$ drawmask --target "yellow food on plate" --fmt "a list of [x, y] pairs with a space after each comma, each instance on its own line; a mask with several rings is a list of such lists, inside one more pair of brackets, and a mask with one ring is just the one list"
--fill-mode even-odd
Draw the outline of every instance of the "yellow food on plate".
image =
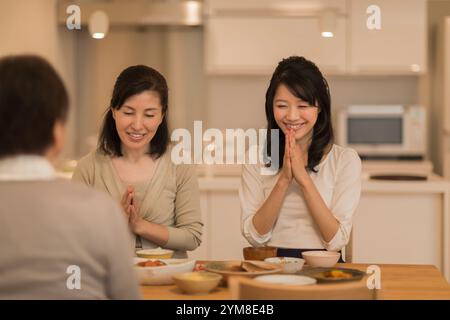
[[331, 279], [347, 279], [352, 278], [352, 274], [339, 270], [330, 270], [332, 271], [324, 272], [322, 273], [323, 277]]

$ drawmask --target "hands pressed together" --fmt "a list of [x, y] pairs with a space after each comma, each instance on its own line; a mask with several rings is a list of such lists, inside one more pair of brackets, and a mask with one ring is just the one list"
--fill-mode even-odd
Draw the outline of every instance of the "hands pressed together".
[[140, 225], [144, 220], [138, 215], [139, 209], [136, 204], [135, 197], [134, 189], [132, 186], [128, 186], [124, 193], [121, 201], [121, 205], [125, 214], [127, 220], [131, 229], [134, 233], [138, 233], [137, 231]]
[[295, 132], [292, 130], [288, 130], [285, 137], [285, 148], [284, 152], [283, 165], [280, 178], [286, 180], [284, 181], [291, 182], [293, 178], [299, 185], [303, 185], [303, 182], [309, 177], [306, 168], [306, 164], [304, 158], [304, 151], [299, 144], [296, 143], [295, 138]]

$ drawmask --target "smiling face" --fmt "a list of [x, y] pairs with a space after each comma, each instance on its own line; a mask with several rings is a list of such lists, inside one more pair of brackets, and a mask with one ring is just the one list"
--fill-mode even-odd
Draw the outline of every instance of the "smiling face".
[[145, 153], [148, 152], [150, 143], [163, 119], [162, 108], [158, 92], [147, 90], [129, 97], [119, 109], [112, 109], [113, 117], [115, 121], [117, 131], [124, 149], [131, 151], [136, 151], [140, 150]]
[[274, 97], [273, 106], [274, 117], [277, 124], [285, 135], [289, 129], [295, 131], [295, 140], [298, 142], [312, 137], [313, 129], [318, 117], [319, 109], [317, 106], [311, 106], [308, 102], [304, 101], [291, 93], [287, 86], [280, 84], [277, 89]]

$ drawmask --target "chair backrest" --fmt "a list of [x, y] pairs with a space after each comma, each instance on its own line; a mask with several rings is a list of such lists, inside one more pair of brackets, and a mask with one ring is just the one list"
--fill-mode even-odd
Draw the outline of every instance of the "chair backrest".
[[253, 279], [233, 277], [228, 280], [229, 287], [232, 299], [243, 300], [373, 300], [377, 299], [377, 290], [371, 290], [367, 288], [366, 282], [365, 278], [359, 281], [350, 282], [335, 284], [321, 284], [302, 286], [295, 286], [265, 283]]
[[350, 233], [350, 238], [347, 245], [342, 249], [343, 259], [346, 263], [352, 263], [353, 261], [353, 232]]

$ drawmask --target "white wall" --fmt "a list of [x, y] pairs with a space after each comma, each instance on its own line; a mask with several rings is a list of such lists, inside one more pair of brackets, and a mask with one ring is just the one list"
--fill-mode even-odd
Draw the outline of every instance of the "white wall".
[[73, 156], [75, 145], [74, 133], [76, 130], [75, 126], [76, 104], [75, 90], [76, 86], [75, 79], [74, 58], [75, 42], [74, 33], [69, 31], [63, 27], [58, 27], [57, 22], [57, 0], [0, 0], [0, 56], [12, 54], [36, 54], [48, 59], [60, 74], [67, 87], [71, 101], [71, 109], [67, 126], [67, 132], [66, 145], [62, 155], [63, 158], [68, 158]]

